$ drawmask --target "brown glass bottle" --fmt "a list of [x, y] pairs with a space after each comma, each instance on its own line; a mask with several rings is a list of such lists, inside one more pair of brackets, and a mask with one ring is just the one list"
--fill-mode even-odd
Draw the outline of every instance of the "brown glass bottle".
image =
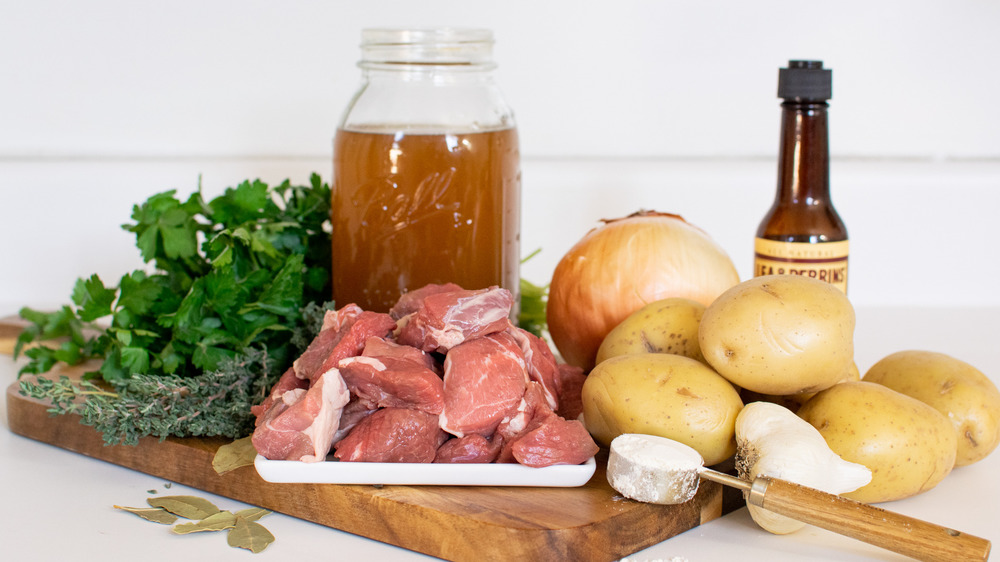
[[821, 61], [794, 61], [789, 61], [788, 69], [780, 69], [778, 96], [783, 99], [778, 184], [774, 203], [757, 228], [755, 244], [754, 276], [777, 274], [797, 274], [824, 280], [847, 292], [848, 241], [847, 229], [831, 201], [829, 175], [828, 104], [832, 91], [832, 71], [823, 68]]

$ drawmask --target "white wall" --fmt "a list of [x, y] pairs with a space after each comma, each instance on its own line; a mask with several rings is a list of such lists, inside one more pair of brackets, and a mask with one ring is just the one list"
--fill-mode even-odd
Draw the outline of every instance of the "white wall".
[[304, 181], [312, 170], [330, 178], [331, 138], [340, 113], [357, 84], [359, 29], [369, 26], [468, 25], [494, 28], [500, 82], [519, 120], [524, 158], [524, 250], [544, 249], [525, 269], [525, 276], [544, 283], [559, 256], [599, 219], [647, 207], [679, 213], [710, 232], [730, 253], [744, 277], [749, 275], [752, 232], [773, 196], [778, 130], [777, 69], [791, 58], [818, 58], [834, 69], [831, 133], [834, 199], [850, 230], [852, 241], [851, 298], [858, 304], [999, 305], [1000, 252], [994, 246], [996, 211], [1000, 206], [1000, 32], [1000, 1], [835, 2], [474, 1], [265, 2], [180, 0], [171, 2], [37, 0], [5, 3], [0, 12], [0, 315], [26, 304], [42, 306], [65, 302], [75, 277], [97, 272], [111, 280], [139, 263], [130, 236], [119, 229], [135, 203], [162, 189], [194, 190], [200, 173], [210, 194], [249, 177]]

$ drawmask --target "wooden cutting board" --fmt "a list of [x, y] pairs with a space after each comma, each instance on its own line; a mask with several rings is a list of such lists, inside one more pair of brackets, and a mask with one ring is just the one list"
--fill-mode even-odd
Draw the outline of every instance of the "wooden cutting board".
[[[669, 507], [625, 500], [612, 489], [605, 478], [606, 450], [598, 454], [598, 470], [586, 485], [578, 488], [559, 488], [323, 485], [313, 484], [276, 484], [263, 481], [251, 465], [220, 475], [211, 467], [215, 452], [226, 440], [205, 438], [142, 439], [137, 446], [105, 446], [101, 437], [94, 429], [80, 424], [78, 415], [49, 416], [46, 403], [19, 395], [17, 383], [8, 386], [6, 397], [10, 430], [23, 436], [215, 494], [411, 550], [453, 561], [548, 560], [610, 561], [621, 558], [720, 516], [723, 510], [722, 486], [704, 481], [696, 497], [684, 504]], [[7, 323], [8, 329], [0, 329], [0, 341], [18, 332]], [[79, 370], [68, 369], [48, 376], [79, 374]]]

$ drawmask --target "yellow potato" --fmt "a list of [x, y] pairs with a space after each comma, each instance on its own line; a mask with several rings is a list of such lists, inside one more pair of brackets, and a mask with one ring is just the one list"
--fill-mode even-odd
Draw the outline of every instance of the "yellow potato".
[[654, 353], [642, 353], [613, 357], [596, 366], [587, 377], [582, 390], [583, 420], [586, 427], [598, 442], [606, 446], [617, 436], [628, 432], [661, 436], [689, 445], [699, 452], [707, 465], [717, 464], [735, 453], [735, 419], [743, 405], [737, 392], [731, 384], [707, 366], [693, 359], [678, 355]]
[[968, 465], [987, 457], [1000, 443], [1000, 390], [980, 371], [967, 363], [942, 353], [910, 350], [893, 353], [874, 364], [864, 376], [864, 380], [880, 384], [919, 400], [935, 408], [949, 419], [956, 433], [957, 441], [956, 466]]
[[829, 283], [795, 275], [757, 276], [726, 291], [707, 307], [700, 324], [699, 335], [701, 350], [708, 364], [735, 385], [761, 394], [786, 395], [820, 391], [840, 381], [850, 369], [854, 359], [853, 337], [855, 324], [855, 311], [845, 295]]
[[666, 353], [685, 356], [704, 362], [698, 339], [699, 324], [706, 307], [702, 304], [693, 300], [682, 298], [667, 298], [647, 305], [633, 313], [609, 332], [598, 349], [596, 360], [597, 365], [610, 357], [635, 353]]
[[867, 503], [891, 501], [919, 494], [936, 486], [953, 469], [956, 453], [956, 437], [949, 421], [935, 409], [920, 401], [875, 383], [860, 381], [840, 383], [815, 395], [798, 410], [798, 415], [819, 430], [831, 449], [845, 460], [864, 465], [872, 471], [872, 482], [843, 496]]

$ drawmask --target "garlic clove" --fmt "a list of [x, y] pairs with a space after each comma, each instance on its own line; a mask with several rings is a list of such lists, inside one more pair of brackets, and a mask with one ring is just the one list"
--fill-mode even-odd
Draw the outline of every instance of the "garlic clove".
[[[736, 420], [736, 438], [737, 442], [736, 465], [740, 478], [751, 481], [760, 476], [770, 476], [838, 495], [858, 489], [871, 481], [871, 471], [865, 466], [844, 460], [831, 450], [818, 430], [785, 407], [767, 402], [752, 402], [742, 409]], [[777, 534], [787, 534], [801, 529], [806, 524], [748, 504], [749, 512], [756, 523], [767, 531]]]

